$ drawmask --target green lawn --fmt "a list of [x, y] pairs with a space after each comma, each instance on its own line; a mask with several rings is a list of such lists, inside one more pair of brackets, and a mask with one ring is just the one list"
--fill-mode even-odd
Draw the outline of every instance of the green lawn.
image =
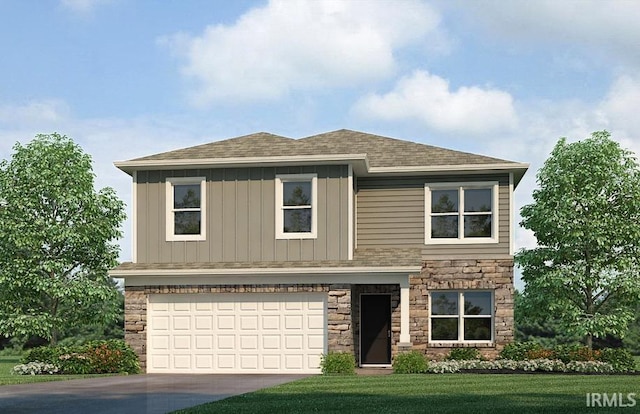
[[97, 377], [114, 375], [116, 374], [70, 375], [39, 375], [35, 376], [27, 375], [12, 375], [12, 368], [16, 365], [20, 363], [20, 357], [8, 357], [4, 356], [0, 358], [0, 385], [23, 384], [40, 382], [57, 381], [75, 379]]
[[[622, 393], [624, 403], [628, 393], [635, 393], [640, 400], [640, 377], [633, 376], [522, 374], [444, 374], [440, 375], [327, 376], [316, 376], [279, 386], [176, 412], [186, 414], [223, 413], [306, 413], [311, 412], [334, 413], [457, 413], [464, 412], [487, 413], [570, 413], [611, 411], [620, 412], [621, 408], [586, 408], [586, 393]], [[637, 410], [640, 401], [634, 408], [627, 408], [624, 412]]]

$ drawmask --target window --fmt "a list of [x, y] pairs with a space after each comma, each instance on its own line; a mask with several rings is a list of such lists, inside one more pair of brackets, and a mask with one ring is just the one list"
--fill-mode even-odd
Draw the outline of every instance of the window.
[[167, 178], [166, 183], [166, 189], [167, 195], [166, 202], [167, 206], [166, 215], [167, 219], [166, 240], [169, 241], [192, 240], [205, 240], [206, 219], [205, 208], [205, 201], [206, 181], [204, 177], [183, 177], [179, 178]]
[[430, 294], [430, 341], [435, 342], [493, 342], [493, 296], [491, 291], [437, 291]]
[[276, 238], [280, 239], [307, 238], [316, 238], [317, 232], [317, 174], [287, 174], [287, 175], [276, 175]]
[[428, 184], [425, 188], [426, 217], [425, 222], [425, 243], [479, 243], [498, 242], [497, 232], [498, 216], [497, 208], [498, 186], [497, 182], [490, 183], [450, 184]]

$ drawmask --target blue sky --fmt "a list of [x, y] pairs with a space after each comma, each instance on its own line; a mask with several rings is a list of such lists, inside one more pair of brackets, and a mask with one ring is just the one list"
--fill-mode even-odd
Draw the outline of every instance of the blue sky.
[[[640, 1], [421, 1], [417, 0], [373, 1], [206, 1], [80, 0], [17, 1], [0, 1], [0, 158], [9, 159], [14, 142], [27, 142], [37, 133], [58, 132], [70, 136], [94, 157], [98, 186], [113, 186], [125, 202], [130, 203], [130, 177], [116, 169], [112, 162], [260, 131], [295, 137], [346, 128], [531, 163], [531, 169], [516, 192], [517, 208], [530, 201], [536, 172], [560, 136], [581, 140], [595, 130], [608, 129], [625, 148], [640, 150], [640, 24]], [[536, 241], [529, 232], [518, 230], [516, 246], [531, 247]], [[130, 222], [125, 223], [122, 260], [130, 260]]]

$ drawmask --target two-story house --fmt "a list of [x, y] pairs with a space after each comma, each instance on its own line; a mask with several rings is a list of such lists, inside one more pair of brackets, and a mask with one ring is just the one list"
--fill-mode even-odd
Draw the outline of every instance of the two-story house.
[[149, 373], [175, 372], [212, 373], [318, 372], [321, 355], [329, 351], [352, 352], [361, 366], [388, 366], [397, 352], [416, 348], [431, 357], [442, 356], [455, 347], [476, 347], [491, 357], [513, 338], [513, 192], [529, 165], [348, 130], [341, 130], [299, 139], [260, 133], [115, 163], [133, 178], [133, 260], [114, 269], [110, 275], [125, 279], [125, 335]]

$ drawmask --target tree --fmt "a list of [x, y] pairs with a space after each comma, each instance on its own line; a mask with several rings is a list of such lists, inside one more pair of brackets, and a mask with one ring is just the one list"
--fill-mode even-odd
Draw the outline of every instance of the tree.
[[534, 202], [521, 208], [522, 226], [535, 232], [539, 247], [520, 251], [515, 258], [521, 269], [526, 286], [523, 297], [523, 307], [527, 316], [545, 320], [556, 317], [568, 333], [581, 335], [587, 346], [592, 347], [594, 337], [601, 338], [607, 335], [622, 337], [633, 318], [635, 307], [640, 299], [640, 280], [638, 272], [640, 257], [640, 170], [632, 153], [621, 148], [606, 131], [592, 133], [591, 138], [568, 144], [564, 138], [559, 141], [537, 176], [538, 189], [533, 192]]
[[67, 137], [55, 133], [50, 135], [39, 135], [27, 145], [15, 144], [11, 160], [0, 162], [0, 335], [23, 337], [37, 335], [56, 343], [60, 332], [70, 330], [73, 326], [109, 323], [117, 318], [118, 293], [107, 272], [117, 264], [119, 249], [115, 242], [121, 235], [120, 227], [125, 217], [123, 203], [117, 198], [113, 189], [105, 188], [96, 193], [90, 156]]

